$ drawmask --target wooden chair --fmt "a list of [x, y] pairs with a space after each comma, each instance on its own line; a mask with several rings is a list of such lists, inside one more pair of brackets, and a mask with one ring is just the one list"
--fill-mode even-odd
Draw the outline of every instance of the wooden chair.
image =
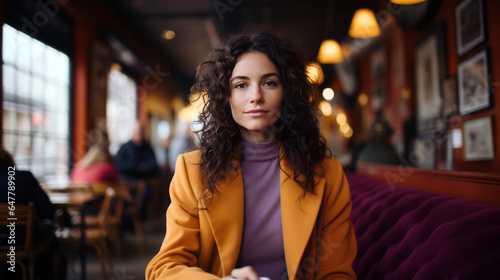
[[[143, 193], [146, 186], [146, 181], [140, 181], [134, 184], [123, 181], [116, 183], [93, 183], [89, 185], [89, 188], [92, 193], [98, 194], [102, 194], [104, 190], [110, 187], [116, 191], [117, 195], [117, 201], [110, 217], [109, 222], [109, 230], [108, 237], [113, 246], [118, 253], [121, 253], [122, 245], [121, 233], [123, 217], [127, 217], [131, 219], [138, 244], [143, 245], [144, 243], [144, 238], [141, 217], [141, 209], [143, 201]], [[87, 215], [86, 218], [86, 225], [90, 227], [98, 225], [98, 217]]]
[[[33, 201], [26, 204], [18, 203], [14, 204], [15, 209], [11, 208], [13, 206], [6, 203], [0, 203], [0, 227], [6, 228], [11, 222], [15, 224], [16, 237], [21, 237], [20, 232], [24, 227], [25, 233], [24, 240], [15, 239], [15, 263], [21, 267], [23, 279], [26, 280], [26, 266], [21, 260], [28, 260], [29, 266], [29, 279], [34, 279], [34, 266], [35, 256], [45, 251], [50, 248], [50, 238], [39, 244], [34, 244], [33, 237], [34, 228], [38, 220], [36, 214], [35, 207]], [[9, 255], [11, 244], [6, 246], [0, 246], [0, 259], [2, 262], [11, 260]], [[13, 209], [13, 216], [10, 209]], [[17, 220], [12, 220], [13, 217]]]
[[[101, 210], [98, 216], [98, 227], [86, 227], [85, 232], [85, 240], [86, 244], [93, 247], [96, 251], [98, 255], [104, 279], [109, 280], [109, 273], [113, 266], [112, 262], [110, 258], [106, 242], [109, 233], [112, 216], [112, 206], [117, 203], [117, 194], [113, 187], [107, 187], [105, 193], [105, 197], [101, 207]], [[78, 228], [63, 228], [56, 231], [56, 235], [62, 243], [65, 243], [73, 247], [77, 247], [80, 243], [81, 233]]]
[[129, 190], [129, 195], [132, 199], [129, 204], [126, 205], [123, 211], [124, 216], [130, 218], [133, 224], [135, 234], [139, 245], [144, 245], [144, 238], [141, 217], [141, 209], [143, 201], [143, 194], [146, 186], [146, 182], [141, 180], [134, 184], [129, 184], [127, 189]]
[[[115, 191], [117, 196], [115, 202], [112, 206], [110, 213], [109, 222], [109, 227], [108, 238], [117, 252], [120, 254], [122, 249], [121, 234], [121, 230], [122, 220], [124, 205], [125, 201], [131, 200], [126, 183], [124, 182], [120, 182], [116, 183], [94, 183], [90, 184], [90, 189], [92, 193], [97, 194], [101, 194], [108, 188], [113, 188]], [[97, 226], [99, 223], [99, 217], [93, 216], [86, 216], [85, 221], [87, 226]]]

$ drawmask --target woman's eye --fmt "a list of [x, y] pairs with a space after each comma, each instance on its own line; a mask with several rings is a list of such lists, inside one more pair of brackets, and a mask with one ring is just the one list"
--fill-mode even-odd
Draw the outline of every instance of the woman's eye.
[[266, 81], [265, 83], [264, 81], [264, 86], [268, 86], [273, 87], [277, 85], [277, 83], [273, 81]]
[[239, 83], [234, 86], [234, 87], [238, 89], [240, 89], [246, 87], [246, 84], [244, 83]]

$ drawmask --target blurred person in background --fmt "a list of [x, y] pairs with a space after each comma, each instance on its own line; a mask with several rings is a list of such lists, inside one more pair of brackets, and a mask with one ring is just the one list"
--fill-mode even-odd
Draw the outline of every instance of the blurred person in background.
[[119, 173], [120, 177], [128, 181], [137, 181], [142, 179], [146, 179], [150, 177], [157, 176], [159, 173], [159, 168], [154, 151], [150, 143], [145, 138], [145, 126], [138, 121], [134, 125], [132, 139], [120, 147], [114, 158], [114, 161]]
[[106, 132], [99, 132], [97, 140], [89, 149], [85, 155], [75, 166], [71, 172], [71, 181], [78, 182], [96, 183], [105, 182], [118, 182], [118, 173], [115, 167], [114, 162], [109, 150], [110, 141]]
[[152, 178], [157, 178], [160, 174], [160, 169], [153, 149], [151, 145], [145, 138], [145, 128], [143, 124], [138, 121], [136, 121], [134, 125], [132, 139], [121, 146], [114, 157], [114, 161], [119, 173], [120, 178], [132, 184], [136, 184], [141, 180], [147, 182], [143, 194], [141, 208], [141, 217], [145, 220], [146, 214], [146, 210], [152, 194]]
[[[0, 147], [0, 203], [9, 203], [8, 192], [14, 193], [14, 196], [9, 196], [15, 199], [15, 205], [20, 204], [27, 204], [32, 201], [35, 207], [37, 219], [33, 233], [33, 247], [44, 245], [49, 248], [36, 256], [35, 261], [35, 271], [36, 279], [48, 279], [46, 280], [60, 279], [64, 276], [65, 264], [60, 263], [56, 265], [56, 261], [62, 261], [64, 258], [56, 258], [58, 250], [58, 243], [55, 234], [55, 217], [56, 209], [49, 199], [37, 180], [31, 172], [18, 170], [15, 166], [14, 160], [11, 154], [2, 147]], [[21, 268], [16, 265], [16, 272], [14, 273], [7, 271], [6, 262], [2, 262], [0, 276], [5, 275], [5, 277], [0, 277], [0, 279], [22, 279]], [[21, 227], [16, 227], [15, 246], [23, 246], [25, 238], [25, 230]], [[12, 246], [8, 241], [9, 233], [10, 229], [4, 228], [0, 228], [0, 246]], [[14, 190], [9, 190], [8, 177], [13, 174]], [[56, 273], [56, 266], [61, 270]]]
[[358, 161], [389, 165], [397, 165], [401, 164], [400, 156], [394, 147], [391, 143], [391, 138], [394, 131], [384, 117], [382, 111], [376, 113], [375, 119], [371, 127], [370, 135], [370, 139], [366, 142], [359, 145], [353, 154], [353, 161], [351, 164], [351, 171], [356, 172], [356, 165]]

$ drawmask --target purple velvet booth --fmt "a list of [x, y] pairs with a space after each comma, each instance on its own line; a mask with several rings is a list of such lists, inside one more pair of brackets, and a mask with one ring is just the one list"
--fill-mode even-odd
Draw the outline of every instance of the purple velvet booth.
[[352, 218], [358, 242], [358, 254], [353, 266], [360, 280], [390, 279], [399, 280], [413, 279], [424, 280], [437, 279], [441, 280], [492, 279], [500, 279], [500, 208], [466, 200], [397, 185], [392, 186], [387, 183], [353, 174], [347, 174], [352, 196]]

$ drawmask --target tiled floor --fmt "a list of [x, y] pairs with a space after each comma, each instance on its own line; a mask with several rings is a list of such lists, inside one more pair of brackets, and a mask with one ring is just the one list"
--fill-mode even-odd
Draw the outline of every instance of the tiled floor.
[[[160, 217], [154, 220], [144, 223], [145, 242], [142, 246], [137, 243], [135, 236], [132, 231], [125, 231], [123, 238], [123, 252], [119, 255], [114, 252], [110, 253], [113, 263], [113, 269], [110, 274], [109, 280], [141, 280], [145, 279], [145, 268], [154, 255], [158, 252], [164, 237], [165, 231], [165, 219]], [[96, 253], [91, 249], [87, 249], [87, 279], [92, 280], [104, 279]], [[66, 280], [80, 280], [79, 262], [76, 260], [69, 265], [73, 268], [68, 268]]]

